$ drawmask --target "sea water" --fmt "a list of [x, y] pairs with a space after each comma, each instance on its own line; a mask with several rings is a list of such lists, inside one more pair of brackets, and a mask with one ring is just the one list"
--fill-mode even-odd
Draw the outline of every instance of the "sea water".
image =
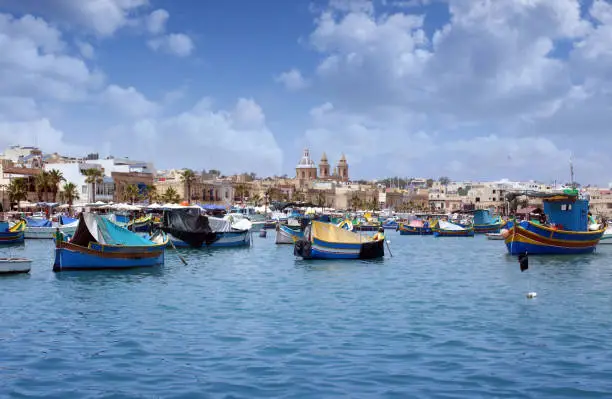
[[[52, 273], [53, 243], [49, 240], [30, 240], [12, 252], [35, 259], [30, 275], [0, 277], [0, 397], [99, 398], [103, 397], [226, 398], [374, 398], [612, 398], [612, 248], [601, 247], [591, 256], [531, 257], [528, 271], [521, 273], [516, 258], [507, 255], [503, 242], [486, 240], [482, 235], [472, 238], [409, 237], [387, 232], [393, 255], [377, 261], [305, 261], [294, 258], [292, 246], [274, 245], [274, 232], [267, 238], [255, 237], [252, 248], [181, 251], [188, 263], [185, 267], [170, 249], [164, 267], [147, 270]], [[539, 293], [533, 300], [525, 297], [530, 290]]]

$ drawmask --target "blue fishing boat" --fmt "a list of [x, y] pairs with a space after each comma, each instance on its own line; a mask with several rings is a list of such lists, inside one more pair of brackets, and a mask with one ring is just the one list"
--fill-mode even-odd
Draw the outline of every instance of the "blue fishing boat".
[[15, 244], [24, 242], [24, 234], [26, 227], [26, 222], [22, 220], [11, 227], [10, 228], [8, 222], [0, 222], [0, 245], [4, 245]]
[[499, 216], [494, 217], [489, 210], [485, 209], [474, 210], [473, 227], [475, 234], [498, 233], [502, 227], [503, 227], [504, 223]]
[[542, 198], [546, 220], [545, 224], [532, 221], [509, 222], [503, 233], [508, 252], [512, 255], [527, 254], [584, 254], [593, 252], [603, 235], [606, 228], [601, 227], [591, 232], [588, 226], [588, 216], [589, 202], [585, 199], [579, 198], [577, 190], [572, 192], [544, 195], [531, 194], [535, 196]]
[[276, 232], [276, 244], [294, 244], [303, 237], [303, 231], [299, 228], [294, 228], [287, 226], [278, 224]]
[[432, 235], [433, 232], [429, 224], [429, 222], [425, 222], [417, 219], [418, 220], [414, 220], [407, 224], [403, 223], [400, 223], [398, 229], [401, 235]]
[[209, 217], [201, 214], [196, 210], [173, 210], [164, 212], [162, 220], [161, 229], [169, 235], [169, 240], [177, 247], [189, 247], [193, 248], [214, 247], [226, 247], [249, 246], [251, 243], [251, 238], [250, 229], [239, 229], [233, 228], [229, 220], [219, 218]]
[[399, 223], [394, 219], [387, 219], [382, 225], [382, 226], [385, 230], [388, 229], [397, 230], [399, 226]]
[[52, 271], [112, 269], [123, 269], [141, 267], [151, 267], [164, 264], [167, 239], [163, 235], [159, 243], [153, 242], [115, 224], [106, 218], [92, 213], [85, 213], [80, 216], [77, 230], [70, 241], [56, 240], [55, 259]]
[[313, 221], [305, 230], [303, 239], [296, 242], [294, 249], [294, 254], [305, 259], [372, 259], [384, 257], [384, 239], [374, 240], [370, 237], [349, 231], [330, 223], [325, 223]]
[[451, 223], [447, 221], [442, 220], [438, 220], [432, 228], [434, 237], [474, 237], [474, 229], [471, 227], [463, 227], [457, 224]]

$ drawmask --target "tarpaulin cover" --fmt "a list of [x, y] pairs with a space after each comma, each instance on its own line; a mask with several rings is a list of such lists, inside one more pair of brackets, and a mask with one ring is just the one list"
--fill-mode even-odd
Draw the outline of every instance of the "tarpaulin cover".
[[65, 216], [61, 215], [63, 216], [60, 216], [60, 224], [63, 225], [71, 224], [78, 221], [78, 219]]
[[38, 219], [26, 218], [26, 222], [28, 227], [52, 227], [52, 222], [46, 219]]
[[466, 229], [456, 224], [451, 223], [446, 221], [440, 220], [438, 223], [439, 227], [441, 230], [454, 231], [462, 231]]
[[424, 222], [422, 220], [418, 220], [412, 220], [409, 225], [409, 226], [417, 228], [421, 228], [424, 227]]
[[74, 245], [87, 246], [91, 242], [109, 245], [134, 246], [150, 246], [155, 244], [149, 240], [117, 225], [107, 219], [96, 214], [88, 213], [83, 213], [80, 217], [78, 226], [71, 241]]
[[332, 224], [315, 221], [311, 223], [312, 229], [311, 231], [314, 238], [322, 240], [331, 243], [339, 243], [356, 244], [371, 241], [369, 236], [363, 235], [348, 231], [342, 228]]
[[180, 211], [166, 211], [163, 216], [161, 229], [180, 240], [194, 247], [201, 247], [204, 242], [211, 244], [217, 239], [217, 235], [212, 230], [209, 224], [209, 220], [206, 216], [200, 215], [195, 215]]

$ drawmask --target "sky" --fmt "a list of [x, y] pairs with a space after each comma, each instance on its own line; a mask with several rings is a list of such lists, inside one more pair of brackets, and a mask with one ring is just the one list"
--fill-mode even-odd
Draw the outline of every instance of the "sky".
[[371, 179], [389, 176], [430, 177], [448, 176], [455, 180], [533, 179], [545, 182], [569, 181], [569, 161], [572, 157], [577, 182], [606, 185], [612, 178], [612, 3], [604, 0], [223, 0], [0, 0], [0, 145], [38, 145], [45, 151], [80, 156], [90, 152], [154, 161], [158, 168], [220, 169], [224, 173], [256, 172], [260, 176], [292, 174], [304, 148], [308, 148], [317, 164], [324, 151], [333, 165], [345, 152], [353, 179]]

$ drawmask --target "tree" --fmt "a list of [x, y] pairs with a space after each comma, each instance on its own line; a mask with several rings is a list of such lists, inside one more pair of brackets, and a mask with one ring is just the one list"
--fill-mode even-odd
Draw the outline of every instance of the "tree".
[[194, 171], [190, 169], [187, 169], [182, 172], [181, 177], [181, 181], [186, 185], [187, 191], [187, 201], [190, 202], [191, 200], [191, 189], [193, 184], [196, 180], [196, 175]]
[[139, 190], [137, 186], [133, 184], [130, 184], [124, 187], [124, 198], [128, 199], [131, 203], [132, 205], [138, 199], [139, 195]]
[[235, 191], [235, 197], [241, 198], [240, 199], [242, 203], [246, 199], [244, 198], [249, 196], [249, 194], [248, 187], [244, 184], [240, 184], [236, 186]]
[[103, 174], [101, 170], [96, 168], [90, 168], [82, 171], [82, 172], [86, 177], [85, 182], [91, 186], [91, 194], [92, 202], [95, 202], [96, 189], [96, 185], [103, 183]]
[[258, 194], [254, 194], [254, 195], [250, 197], [250, 202], [255, 206], [260, 206], [260, 204], [262, 200], [261, 196]]
[[468, 187], [462, 188], [464, 187], [460, 187], [457, 191], [458, 195], [461, 196], [467, 196], [469, 192], [470, 188]]
[[145, 195], [150, 204], [156, 202], [159, 196], [158, 195], [156, 186], [152, 185], [147, 185], [145, 188]]
[[305, 200], [305, 196], [303, 192], [301, 191], [297, 191], [293, 193], [293, 201], [298, 202], [304, 202]]
[[439, 183], [445, 187], [445, 193], [447, 192], [447, 188], [449, 183], [450, 183], [450, 179], [448, 177], [444, 176], [443, 176], [438, 179]]
[[325, 193], [321, 191], [319, 191], [316, 193], [315, 200], [317, 206], [322, 207], [325, 203]]
[[35, 180], [35, 188], [37, 195], [38, 201], [42, 203], [45, 199], [45, 195], [50, 187], [50, 181], [48, 172], [42, 170], [40, 174], [36, 175]]
[[59, 190], [59, 184], [65, 180], [62, 172], [56, 169], [51, 169], [47, 174], [48, 183], [47, 185], [53, 195], [53, 202], [56, 202], [57, 198], [57, 194]]
[[426, 182], [427, 188], [431, 188], [433, 186], [434, 180], [430, 178], [431, 179], [427, 179]]
[[16, 178], [11, 180], [8, 186], [7, 190], [9, 201], [11, 204], [16, 202], [20, 211], [20, 201], [27, 200], [28, 186], [26, 178]]
[[166, 203], [177, 203], [180, 201], [180, 197], [178, 193], [173, 187], [169, 187], [162, 196], [163, 201]]
[[350, 205], [353, 210], [356, 211], [361, 208], [363, 203], [358, 194], [353, 194]]
[[222, 174], [221, 173], [219, 170], [214, 169], [210, 169], [208, 173], [211, 175], [218, 177]]
[[265, 193], [269, 201], [276, 201], [280, 200], [280, 191], [278, 188], [274, 187], [271, 187], [267, 189]]
[[79, 195], [78, 193], [77, 186], [73, 183], [69, 182], [64, 184], [63, 189], [63, 195], [69, 207], [69, 211], [72, 206], [75, 199], [79, 199]]

